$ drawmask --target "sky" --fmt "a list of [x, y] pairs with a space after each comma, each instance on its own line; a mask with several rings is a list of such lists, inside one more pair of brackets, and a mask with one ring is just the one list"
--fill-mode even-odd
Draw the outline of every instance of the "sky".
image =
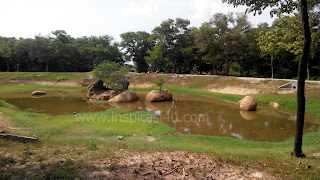
[[[191, 26], [200, 27], [203, 22], [207, 21], [216, 13], [221, 12], [225, 13], [232, 12], [244, 12], [246, 8], [242, 7], [235, 8], [231, 5], [222, 2], [222, 0], [0, 0], [0, 5], [1, 9], [0, 14], [1, 21], [0, 26], [0, 36], [9, 37], [16, 37], [31, 38], [38, 34], [46, 35], [55, 30], [65, 30], [71, 37], [110, 35], [114, 37], [115, 41], [121, 41], [120, 34], [131, 31], [146, 31], [150, 33], [155, 27], [160, 25], [161, 22], [170, 18], [174, 19], [178, 17], [190, 20]], [[248, 14], [249, 20], [255, 27], [260, 22], [268, 22], [271, 26], [273, 19], [270, 18], [269, 11], [267, 10], [261, 15], [253, 16], [253, 13]]]

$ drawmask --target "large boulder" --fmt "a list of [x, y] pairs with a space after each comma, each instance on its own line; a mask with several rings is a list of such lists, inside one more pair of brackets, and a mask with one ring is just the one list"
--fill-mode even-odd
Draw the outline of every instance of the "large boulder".
[[97, 96], [103, 93], [108, 90], [104, 85], [103, 81], [101, 80], [98, 81], [93, 83], [92, 83], [89, 85], [87, 95], [86, 94], [87, 99], [96, 99]]
[[250, 96], [248, 96], [244, 97], [241, 101], [240, 99], [240, 109], [246, 111], [255, 111], [257, 107], [257, 104], [256, 99]]
[[139, 99], [138, 95], [133, 91], [131, 90], [127, 90], [109, 100], [109, 102], [120, 103], [125, 103], [138, 101]]
[[158, 102], [171, 101], [172, 99], [172, 93], [168, 90], [160, 90], [162, 91], [157, 90], [153, 90], [149, 92], [146, 97], [146, 102]]
[[43, 95], [48, 94], [44, 91], [35, 91], [30, 94], [32, 95]]

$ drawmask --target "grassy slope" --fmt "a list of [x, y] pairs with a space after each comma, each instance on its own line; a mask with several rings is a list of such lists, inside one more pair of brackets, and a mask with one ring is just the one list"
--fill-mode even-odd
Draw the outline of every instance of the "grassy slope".
[[[59, 116], [55, 117], [29, 112], [21, 112], [13, 106], [0, 100], [0, 111], [6, 115], [12, 117], [14, 124], [20, 127], [27, 127], [31, 132], [30, 136], [34, 134], [39, 137], [47, 144], [65, 144], [92, 147], [97, 145], [104, 148], [109, 148], [117, 150], [120, 148], [133, 149], [181, 149], [191, 151], [211, 152], [216, 154], [233, 163], [253, 166], [261, 170], [266, 169], [271, 172], [279, 174], [283, 177], [294, 178], [320, 178], [320, 173], [318, 170], [320, 167], [320, 160], [310, 155], [320, 151], [320, 132], [311, 133], [304, 136], [303, 150], [307, 154], [307, 158], [302, 160], [293, 158], [289, 155], [293, 148], [293, 140], [278, 143], [258, 142], [253, 142], [224, 137], [217, 137], [197, 135], [187, 135], [175, 136], [170, 133], [174, 131], [169, 127], [160, 123], [147, 123], [145, 118], [153, 115], [145, 112], [139, 112], [129, 113], [124, 110], [116, 109], [98, 113], [87, 113], [81, 115], [94, 116], [89, 122], [77, 122], [74, 116]], [[259, 103], [267, 103], [271, 101], [277, 101], [282, 107], [293, 110], [295, 107], [295, 96], [273, 94], [256, 96]], [[165, 87], [175, 91], [207, 94], [233, 101], [239, 101], [243, 96], [212, 93], [201, 89], [174, 87]], [[61, 88], [60, 86], [52, 86], [32, 85], [21, 88], [19, 85], [0, 85], [0, 86], [0, 92], [40, 89]], [[320, 103], [318, 99], [307, 99], [307, 111], [319, 117], [318, 108]], [[141, 115], [139, 121], [132, 122], [128, 121], [116, 122], [112, 122], [112, 117], [115, 113], [119, 113], [118, 118], [126, 119], [125, 116], [135, 115]], [[158, 139], [154, 142], [149, 142], [145, 140], [145, 135], [151, 135]], [[127, 137], [122, 141], [116, 140], [118, 135], [124, 135]], [[105, 122], [96, 122], [103, 113]]]
[[65, 80], [81, 81], [81, 79], [85, 78], [91, 73], [84, 73], [66, 72], [0, 72], [0, 80], [9, 80], [7, 79], [16, 80], [34, 80], [53, 81], [67, 81]]

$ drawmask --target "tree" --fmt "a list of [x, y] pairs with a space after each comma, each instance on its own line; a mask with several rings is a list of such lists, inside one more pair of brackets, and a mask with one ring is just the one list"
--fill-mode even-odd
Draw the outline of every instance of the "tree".
[[164, 77], [157, 77], [159, 78], [155, 78], [153, 81], [156, 85], [160, 87], [160, 90], [159, 90], [161, 93], [162, 86], [165, 81]]
[[[153, 34], [150, 38], [158, 47], [162, 47], [155, 50], [159, 51], [156, 53], [160, 53], [159, 49], [160, 50], [163, 57], [170, 61], [172, 66], [173, 66], [173, 70], [168, 70], [169, 72], [178, 73], [179, 68], [179, 64], [184, 60], [184, 56], [181, 55], [186, 49], [187, 44], [184, 37], [188, 35], [190, 31], [190, 30], [188, 26], [190, 25], [190, 21], [186, 19], [178, 18], [175, 19], [177, 20], [169, 19], [165, 21], [164, 21], [158, 26], [153, 29]], [[150, 60], [153, 58], [151, 57], [148, 59]]]
[[0, 55], [6, 62], [7, 68], [7, 72], [9, 72], [10, 68], [10, 62], [12, 58], [12, 56], [14, 44], [16, 40], [15, 38], [5, 38], [1, 41], [0, 42]]
[[98, 78], [104, 81], [106, 87], [115, 90], [119, 90], [123, 88], [122, 84], [118, 83], [120, 79], [125, 79], [125, 75], [127, 74], [129, 70], [127, 66], [122, 65], [119, 63], [109, 61], [105, 61], [97, 65], [93, 70], [93, 74]]
[[212, 27], [206, 24], [203, 24], [199, 29], [195, 29], [191, 32], [195, 38], [195, 43], [199, 49], [199, 50], [202, 54], [202, 58], [208, 63], [212, 65], [213, 71], [216, 75], [220, 69], [222, 65], [221, 60], [222, 58], [219, 52], [220, 50], [221, 52], [221, 46], [219, 46], [219, 42], [216, 37], [217, 32], [217, 28]]
[[48, 72], [49, 70], [49, 65], [52, 61], [54, 59], [52, 55], [53, 55], [55, 51], [53, 47], [52, 46], [52, 38], [39, 35], [37, 35], [33, 41], [32, 45], [30, 48], [30, 58], [35, 62], [42, 63], [40, 64], [45, 64], [45, 71]]
[[140, 31], [136, 32], [129, 32], [121, 34], [120, 36], [122, 39], [122, 41], [119, 46], [125, 49], [125, 53], [127, 56], [127, 61], [129, 61], [133, 60], [137, 66], [137, 70], [140, 74], [140, 72], [147, 72], [148, 70], [148, 65], [146, 62], [147, 51], [151, 49], [151, 45], [149, 41], [150, 35], [149, 33], [143, 31]]
[[199, 29], [198, 31], [196, 30], [193, 31], [193, 35], [195, 36], [195, 42], [201, 52], [204, 53], [204, 59], [209, 62], [213, 65], [213, 70], [216, 75], [220, 69], [223, 64], [222, 60], [224, 60], [225, 69], [224, 71], [225, 75], [229, 75], [230, 63], [235, 60], [242, 48], [240, 39], [242, 35], [251, 29], [251, 24], [248, 22], [246, 14], [238, 13], [235, 19], [232, 13], [226, 14], [221, 13], [217, 13], [211, 18], [209, 22], [204, 23]]
[[[287, 51], [295, 55], [297, 60], [298, 59], [299, 59], [303, 52], [303, 31], [301, 22], [299, 19], [301, 15], [298, 13], [296, 13], [292, 16], [280, 16], [275, 22], [275, 29], [278, 33], [277, 34], [277, 38], [279, 42], [279, 46], [284, 48]], [[314, 29], [312, 27], [313, 21], [311, 17], [309, 23], [310, 21], [311, 36], [313, 40], [311, 44], [310, 51], [311, 58], [315, 55], [318, 38], [316, 32], [312, 30]], [[307, 69], [308, 80], [310, 79], [309, 68], [309, 64], [308, 62]]]
[[277, 31], [269, 30], [271, 31], [265, 32], [267, 33], [261, 32], [259, 38], [259, 42], [260, 50], [265, 54], [270, 56], [271, 78], [275, 77], [274, 76], [274, 68], [273, 63], [275, 59], [282, 49], [283, 47], [279, 41], [279, 35]]
[[298, 76], [297, 99], [297, 116], [295, 137], [294, 148], [294, 152], [293, 154], [297, 157], [306, 157], [302, 152], [302, 145], [303, 131], [305, 111], [305, 74], [307, 69], [307, 65], [310, 51], [311, 37], [310, 29], [309, 25], [308, 4], [307, 0], [296, 1], [292, 0], [266, 0], [262, 1], [252, 0], [221, 0], [224, 2], [230, 3], [236, 6], [241, 5], [245, 5], [249, 6], [247, 10], [249, 12], [253, 12], [256, 14], [257, 11], [260, 15], [265, 8], [269, 7], [273, 8], [270, 14], [274, 14], [277, 12], [290, 13], [299, 8], [301, 12], [301, 20], [303, 28], [304, 41], [303, 46], [303, 52], [299, 61]]

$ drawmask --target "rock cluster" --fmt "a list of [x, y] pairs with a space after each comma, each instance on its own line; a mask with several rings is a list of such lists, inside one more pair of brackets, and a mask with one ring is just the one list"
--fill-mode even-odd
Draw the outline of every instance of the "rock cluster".
[[[123, 103], [134, 102], [139, 100], [139, 96], [133, 91], [132, 90], [128, 90], [129, 84], [128, 80], [122, 79], [118, 81], [118, 84], [121, 85], [122, 89], [117, 91], [106, 88], [102, 80], [92, 83], [88, 86], [88, 90], [86, 96], [87, 100], [102, 100], [114, 103]], [[146, 97], [146, 102], [158, 102], [171, 101], [172, 99], [172, 93], [168, 90], [154, 90], [150, 92], [149, 92]]]
[[111, 89], [106, 88], [102, 80], [92, 83], [88, 86], [88, 89], [86, 97], [89, 100], [102, 100], [106, 101], [119, 103], [132, 102], [139, 100], [139, 98], [136, 93], [130, 90], [128, 90], [129, 83], [126, 79], [122, 79], [118, 81], [118, 85], [122, 85], [122, 89], [116, 91]]

